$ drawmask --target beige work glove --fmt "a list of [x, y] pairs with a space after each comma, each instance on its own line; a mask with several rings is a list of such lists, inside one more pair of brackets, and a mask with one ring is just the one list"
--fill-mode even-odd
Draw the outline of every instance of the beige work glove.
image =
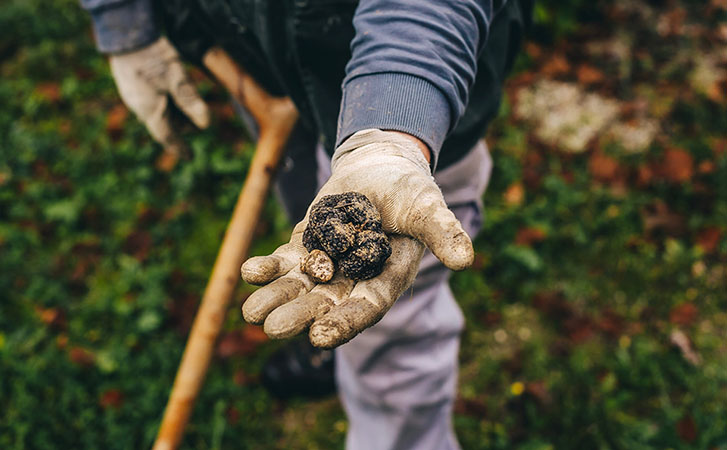
[[209, 125], [210, 117], [208, 108], [189, 79], [177, 52], [165, 37], [161, 37], [152, 44], [139, 50], [110, 56], [110, 67], [121, 97], [124, 102], [145, 125], [154, 139], [163, 146], [168, 153], [179, 154], [184, 147], [182, 142], [172, 127], [169, 116], [168, 97], [171, 96], [176, 104], [196, 126], [203, 129]]
[[431, 174], [429, 165], [415, 142], [397, 133], [375, 130], [363, 130], [350, 137], [335, 151], [332, 161], [332, 175], [318, 194], [313, 204], [326, 195], [355, 191], [365, 194], [380, 213], [384, 232], [389, 236], [392, 252], [381, 274], [371, 279], [356, 282], [344, 277], [339, 269], [329, 283], [317, 284], [300, 269], [300, 259], [308, 253], [302, 243], [302, 235], [308, 223], [308, 215], [295, 226], [289, 243], [282, 245], [272, 255], [249, 258], [241, 267], [242, 278], [249, 283], [264, 286], [249, 296], [242, 308], [244, 319], [251, 323], [264, 325], [264, 331], [272, 338], [283, 338], [295, 335], [310, 327], [309, 336], [312, 344], [319, 347], [330, 348], [343, 344], [368, 327], [378, 322], [391, 307], [396, 299], [409, 287], [415, 278], [425, 245], [448, 267], [459, 271], [471, 265], [474, 255], [471, 240], [446, 204]]

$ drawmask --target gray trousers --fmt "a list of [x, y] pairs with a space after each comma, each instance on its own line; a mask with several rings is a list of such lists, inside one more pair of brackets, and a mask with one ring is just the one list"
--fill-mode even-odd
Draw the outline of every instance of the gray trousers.
[[[448, 285], [450, 271], [426, 250], [413, 286], [402, 295], [381, 321], [352, 340], [336, 349], [336, 379], [340, 397], [349, 420], [346, 450], [446, 450], [459, 448], [452, 424], [452, 411], [456, 396], [460, 335], [464, 325], [463, 315]], [[297, 128], [290, 140], [276, 184], [276, 192], [291, 219], [296, 222], [302, 218], [315, 193], [330, 176], [330, 159], [321, 146], [302, 129]], [[482, 197], [489, 181], [492, 162], [484, 141], [480, 141], [462, 160], [434, 175], [448, 205], [473, 239], [482, 224]], [[249, 118], [243, 113], [243, 119], [253, 131]], [[310, 158], [315, 145], [316, 158]]]

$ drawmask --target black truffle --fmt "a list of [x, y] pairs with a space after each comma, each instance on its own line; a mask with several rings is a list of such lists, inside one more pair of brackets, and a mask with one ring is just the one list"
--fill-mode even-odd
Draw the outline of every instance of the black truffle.
[[337, 264], [346, 276], [354, 280], [369, 279], [381, 273], [385, 262], [391, 254], [391, 248], [387, 237], [382, 230], [381, 216], [365, 195], [355, 192], [347, 192], [342, 194], [325, 196], [311, 208], [308, 225], [303, 234], [303, 243], [308, 251], [321, 250], [327, 253]]

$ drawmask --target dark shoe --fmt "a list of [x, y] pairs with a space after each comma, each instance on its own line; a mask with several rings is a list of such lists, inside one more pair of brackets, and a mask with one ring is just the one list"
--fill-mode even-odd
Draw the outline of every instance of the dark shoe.
[[306, 337], [293, 341], [271, 355], [262, 369], [261, 380], [264, 387], [275, 397], [285, 399], [296, 397], [313, 398], [319, 398], [331, 395], [336, 392], [334, 377], [334, 352], [330, 350], [325, 350], [312, 346]]

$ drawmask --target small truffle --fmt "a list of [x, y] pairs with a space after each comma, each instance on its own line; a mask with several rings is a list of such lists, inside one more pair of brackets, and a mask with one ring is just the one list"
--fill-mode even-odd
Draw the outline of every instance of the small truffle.
[[333, 262], [329, 256], [323, 251], [314, 249], [306, 256], [301, 259], [301, 270], [313, 278], [314, 281], [318, 283], [325, 283], [331, 280], [335, 271], [335, 267]]
[[303, 243], [308, 251], [322, 250], [334, 261], [338, 264], [345, 275], [354, 280], [369, 279], [381, 273], [385, 262], [392, 253], [388, 238], [382, 230], [382, 222], [379, 213], [365, 195], [355, 192], [347, 192], [340, 194], [325, 196], [311, 208], [308, 225], [303, 234]]

